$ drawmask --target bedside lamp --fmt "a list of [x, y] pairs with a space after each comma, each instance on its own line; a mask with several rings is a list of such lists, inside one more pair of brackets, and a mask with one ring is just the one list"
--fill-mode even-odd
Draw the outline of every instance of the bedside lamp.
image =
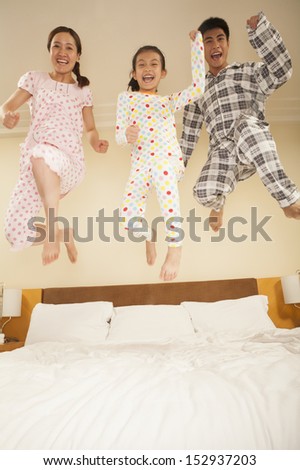
[[300, 308], [300, 306], [295, 305], [299, 303], [300, 303], [300, 270], [298, 270], [295, 275], [290, 275], [282, 277], [281, 280], [282, 287], [285, 304], [294, 304], [295, 307]]
[[2, 332], [5, 325], [10, 321], [12, 317], [17, 317], [21, 316], [22, 291], [22, 289], [17, 289], [3, 288], [2, 309], [2, 317], [10, 317], [3, 323], [1, 331]]

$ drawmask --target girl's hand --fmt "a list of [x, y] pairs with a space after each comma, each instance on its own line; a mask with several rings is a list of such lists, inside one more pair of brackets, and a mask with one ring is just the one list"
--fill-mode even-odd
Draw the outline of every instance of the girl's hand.
[[192, 30], [191, 32], [190, 30], [189, 36], [192, 41], [194, 41], [198, 32], [198, 30]]
[[128, 143], [132, 144], [136, 142], [138, 138], [139, 132], [140, 130], [138, 126], [132, 125], [127, 128], [125, 133], [126, 137]]
[[10, 129], [14, 128], [18, 123], [20, 118], [20, 114], [19, 113], [11, 112], [9, 111], [4, 114], [2, 120], [3, 125], [7, 128]]
[[106, 153], [108, 149], [109, 145], [109, 142], [106, 140], [98, 140], [98, 141], [94, 147], [94, 150], [99, 153]]
[[249, 17], [251, 18], [247, 20], [247, 25], [250, 26], [251, 29], [255, 30], [257, 26], [259, 19], [259, 15], [254, 15], [256, 16]]

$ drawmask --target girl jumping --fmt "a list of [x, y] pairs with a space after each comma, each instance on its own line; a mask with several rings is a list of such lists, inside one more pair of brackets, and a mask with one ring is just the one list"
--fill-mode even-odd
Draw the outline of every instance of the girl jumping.
[[131, 172], [125, 189], [121, 211], [121, 215], [125, 221], [125, 229], [134, 231], [135, 235], [146, 236], [146, 255], [148, 264], [153, 265], [156, 258], [156, 251], [155, 246], [156, 234], [151, 230], [145, 230], [144, 217], [147, 197], [151, 187], [155, 188], [160, 206], [161, 212], [165, 222], [168, 246], [167, 254], [160, 273], [160, 278], [165, 281], [171, 281], [177, 276], [180, 264], [182, 239], [180, 227], [181, 221], [178, 188], [177, 184], [183, 175], [184, 169], [181, 151], [177, 140], [174, 113], [189, 103], [198, 99], [204, 91], [205, 73], [202, 36], [199, 32], [191, 43], [191, 56], [193, 84], [186, 89], [180, 92], [165, 96], [158, 95], [157, 90], [160, 82], [167, 74], [164, 55], [156, 46], [144, 46], [137, 51], [132, 60], [132, 78], [127, 88], [132, 90], [119, 94], [117, 108], [116, 139], [118, 144], [132, 144], [131, 161]]

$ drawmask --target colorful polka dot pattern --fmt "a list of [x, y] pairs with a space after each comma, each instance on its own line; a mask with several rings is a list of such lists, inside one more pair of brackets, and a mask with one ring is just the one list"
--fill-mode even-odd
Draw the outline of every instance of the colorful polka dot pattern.
[[[181, 242], [177, 242], [178, 234], [174, 228], [181, 227], [180, 221], [175, 219], [180, 216], [179, 196], [177, 184], [177, 174], [169, 160], [158, 160], [153, 163], [152, 168], [148, 168], [148, 172], [131, 172], [125, 190], [120, 215], [125, 218], [125, 227], [128, 228], [130, 219], [137, 218], [145, 218], [146, 204], [149, 192], [153, 187], [155, 188], [162, 216], [166, 225], [170, 218], [175, 218], [174, 223], [168, 223], [168, 228], [166, 232], [167, 239], [169, 246], [179, 246]], [[148, 232], [143, 231], [139, 234], [146, 236], [148, 240], [151, 240], [151, 227], [148, 226]], [[133, 228], [141, 227], [145, 228], [145, 224], [137, 222], [133, 224]], [[138, 231], [134, 235], [139, 236]]]
[[62, 195], [67, 193], [82, 181], [85, 171], [85, 165], [81, 139], [83, 130], [82, 107], [87, 106], [92, 106], [92, 97], [90, 89], [86, 87], [81, 89], [75, 84], [68, 84], [57, 82], [51, 79], [49, 74], [41, 72], [29, 72], [20, 78], [18, 86], [28, 91], [32, 96], [29, 101], [31, 117], [31, 125], [25, 141], [21, 146], [20, 177], [11, 197], [5, 220], [5, 232], [8, 240], [15, 251], [30, 245], [27, 237], [34, 237], [34, 232], [27, 226], [30, 218], [38, 216], [42, 203], [40, 199], [32, 172], [31, 157], [37, 157], [44, 158], [49, 167], [60, 176], [60, 191]]
[[[137, 142], [132, 145], [131, 160], [131, 173], [126, 188], [122, 210], [122, 214], [129, 205], [128, 199], [133, 200], [131, 208], [132, 217], [137, 217], [144, 212], [146, 194], [154, 184], [158, 196], [168, 193], [163, 188], [169, 186], [171, 192], [164, 203], [165, 208], [161, 207], [164, 217], [166, 212], [180, 216], [179, 210], [177, 182], [169, 180], [170, 170], [177, 181], [184, 175], [184, 168], [181, 151], [177, 138], [174, 113], [189, 103], [198, 99], [204, 91], [205, 79], [205, 71], [203, 45], [201, 33], [197, 33], [195, 41], [191, 41], [191, 57], [193, 82], [191, 86], [180, 92], [165, 96], [146, 94], [135, 92], [123, 92], [118, 96], [116, 127], [116, 140], [118, 144], [127, 144], [125, 132], [130, 125], [137, 125], [140, 130]], [[173, 239], [167, 230], [168, 239]]]

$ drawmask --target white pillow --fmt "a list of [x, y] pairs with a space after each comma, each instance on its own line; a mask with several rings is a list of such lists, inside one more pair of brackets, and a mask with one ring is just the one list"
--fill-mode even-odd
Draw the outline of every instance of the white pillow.
[[25, 344], [27, 345], [39, 342], [48, 341], [71, 342], [100, 342], [105, 340], [107, 336], [109, 327], [108, 321], [111, 319], [113, 312], [113, 304], [110, 302], [101, 301], [97, 302], [72, 303], [66, 304], [44, 304], [40, 303], [35, 306], [32, 312], [30, 324]]
[[159, 341], [177, 338], [193, 334], [194, 336], [195, 332], [188, 314], [186, 310], [181, 305], [139, 305], [135, 306], [115, 307], [108, 337], [108, 341], [118, 342], [143, 341]]
[[241, 330], [258, 331], [264, 329], [274, 329], [275, 326], [268, 315], [268, 300], [267, 296], [261, 295], [254, 295], [247, 297], [238, 299], [226, 300], [214, 302], [182, 302], [181, 305], [186, 309], [190, 316], [196, 331], [206, 330], [223, 331], [234, 331]]

